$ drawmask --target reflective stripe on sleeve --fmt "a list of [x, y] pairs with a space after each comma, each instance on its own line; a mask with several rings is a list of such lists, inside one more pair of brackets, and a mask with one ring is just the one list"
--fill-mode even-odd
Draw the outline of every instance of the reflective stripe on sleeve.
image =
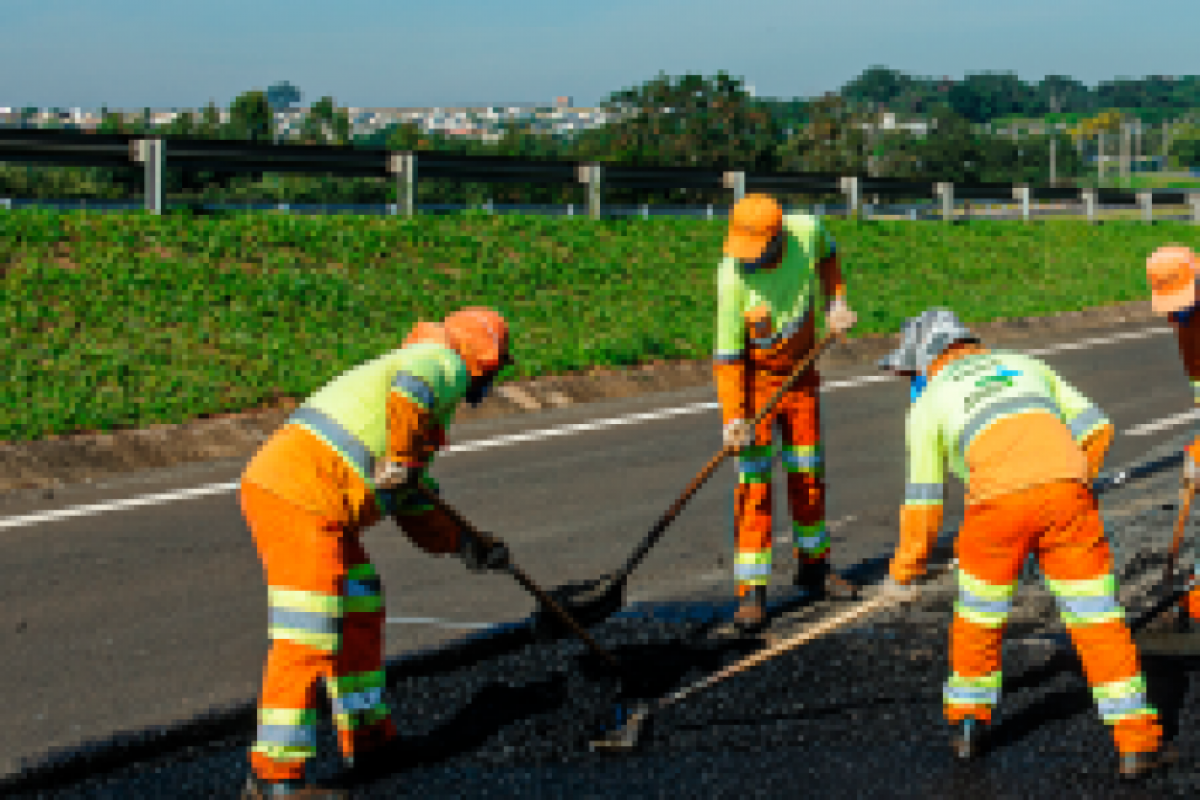
[[426, 411], [430, 410], [434, 407], [436, 400], [435, 394], [431, 387], [422, 379], [410, 373], [404, 372], [397, 372], [392, 383], [392, 388], [418, 404]]
[[905, 505], [939, 505], [944, 503], [944, 483], [906, 483]]
[[1108, 421], [1098, 407], [1093, 405], [1076, 415], [1068, 424], [1073, 439], [1077, 442], [1082, 442], [1093, 430], [1104, 425]]

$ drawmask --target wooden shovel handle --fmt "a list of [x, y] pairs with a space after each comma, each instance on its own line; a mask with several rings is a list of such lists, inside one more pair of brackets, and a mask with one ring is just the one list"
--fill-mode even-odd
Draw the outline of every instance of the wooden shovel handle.
[[1185, 480], [1180, 492], [1180, 512], [1175, 527], [1174, 534], [1164, 573], [1164, 583], [1169, 591], [1174, 581], [1174, 573], [1182, 540], [1183, 533], [1190, 514], [1191, 505], [1197, 489], [1195, 482]]

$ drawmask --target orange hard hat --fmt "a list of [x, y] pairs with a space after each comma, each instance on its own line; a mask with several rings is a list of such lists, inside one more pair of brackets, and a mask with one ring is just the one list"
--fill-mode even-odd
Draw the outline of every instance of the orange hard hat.
[[1166, 314], [1184, 309], [1196, 302], [1195, 284], [1199, 267], [1194, 253], [1187, 247], [1180, 245], [1168, 245], [1157, 249], [1147, 260], [1147, 278], [1152, 291], [1152, 310], [1158, 314]]
[[478, 377], [498, 369], [511, 362], [509, 351], [509, 327], [503, 317], [493, 309], [485, 307], [466, 307], [444, 318], [443, 327], [453, 347], [462, 357], [472, 375]]
[[750, 261], [758, 258], [771, 240], [783, 227], [783, 209], [776, 200], [768, 195], [754, 193], [746, 195], [736, 203], [731, 212], [729, 230], [723, 249], [724, 254], [742, 260]]

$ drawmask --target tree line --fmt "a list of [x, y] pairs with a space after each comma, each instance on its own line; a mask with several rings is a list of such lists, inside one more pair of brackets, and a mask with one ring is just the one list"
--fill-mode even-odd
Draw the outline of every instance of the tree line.
[[[871, 67], [837, 92], [810, 99], [761, 98], [747, 93], [742, 81], [722, 72], [712, 76], [661, 74], [643, 84], [611, 93], [601, 106], [620, 115], [615, 122], [569, 134], [537, 132], [526, 119], [501, 123], [498, 140], [490, 141], [426, 131], [411, 123], [392, 125], [368, 135], [353, 135], [348, 113], [329, 96], [314, 102], [301, 116], [298, 143], [550, 159], [592, 160], [634, 166], [688, 166], [761, 172], [782, 171], [854, 173], [919, 180], [1048, 184], [1052, 147], [1059, 182], [1083, 181], [1095, 170], [1085, 161], [1095, 150], [1094, 135], [1127, 119], [1183, 118], [1200, 106], [1200, 77], [1117, 80], [1089, 88], [1070, 78], [1051, 76], [1032, 86], [1009, 74], [969, 75], [959, 82], [911, 77], [882, 67]], [[308, 175], [244, 175], [168, 170], [164, 188], [168, 200], [210, 202], [395, 203], [394, 180]], [[278, 83], [266, 90], [245, 91], [232, 102], [225, 122], [214, 102], [197, 114], [185, 112], [166, 125], [153, 126], [148, 109], [138, 120], [104, 111], [98, 131], [263, 142], [277, 141], [273, 113], [298, 104], [302, 94], [289, 83]], [[115, 169], [0, 165], [0, 196], [55, 198], [135, 198], [142, 192], [140, 167]], [[424, 179], [418, 183], [417, 203], [582, 203], [584, 188], [517, 184], [476, 184]], [[727, 204], [727, 191], [674, 190], [608, 190], [608, 203]], [[1142, 147], [1146, 153], [1167, 149], [1176, 162], [1200, 162], [1200, 126], [1185, 125], [1168, 134], [1152, 128]], [[1049, 116], [1075, 122], [1070, 131], [1038, 131], [1015, 137], [983, 126], [1019, 116]], [[885, 112], [921, 117], [932, 126], [927, 134], [876, 126]], [[787, 202], [826, 201], [835, 197], [794, 197]]]

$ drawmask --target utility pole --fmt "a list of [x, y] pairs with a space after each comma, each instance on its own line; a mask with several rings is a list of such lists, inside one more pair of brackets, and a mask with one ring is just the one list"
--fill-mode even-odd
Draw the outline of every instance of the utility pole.
[[1124, 183], [1129, 179], [1131, 126], [1129, 123], [1121, 122], [1121, 151], [1120, 155], [1121, 161], [1121, 178]]
[[1098, 155], [1097, 159], [1098, 169], [1098, 182], [1102, 184], [1103, 182], [1105, 170], [1104, 151], [1104, 144], [1105, 132], [1101, 129], [1098, 133]]
[[[1050, 186], [1056, 186], [1056, 150], [1057, 136], [1056, 123], [1051, 123], [1050, 136]], [[1052, 113], [1056, 115], [1059, 113], [1060, 105], [1059, 99], [1056, 93], [1051, 95], [1051, 105]]]

